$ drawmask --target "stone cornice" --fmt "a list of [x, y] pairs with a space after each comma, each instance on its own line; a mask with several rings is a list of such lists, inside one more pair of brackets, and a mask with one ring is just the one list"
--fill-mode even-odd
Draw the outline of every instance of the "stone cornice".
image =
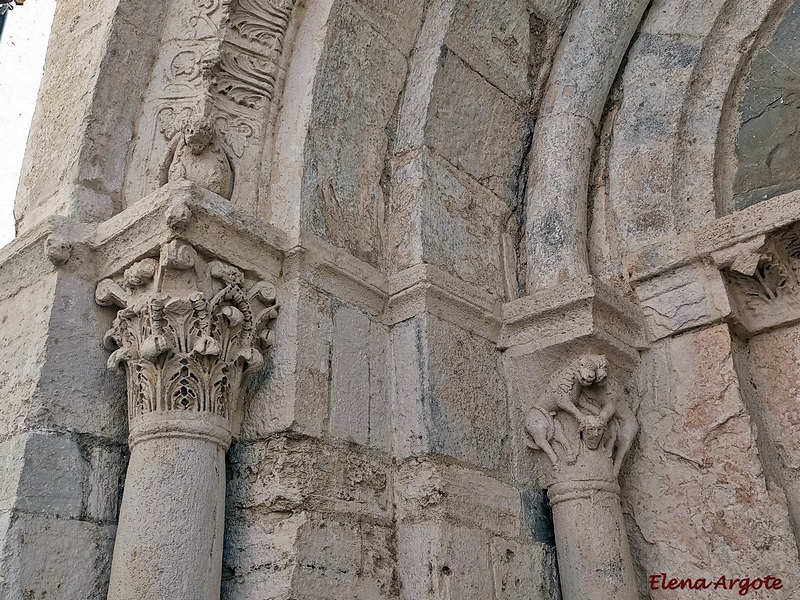
[[333, 295], [357, 307], [374, 316], [380, 315], [384, 309], [387, 297], [388, 279], [383, 273], [367, 263], [356, 258], [349, 253], [310, 233], [302, 233], [287, 253], [283, 268], [284, 277], [290, 278], [296, 276], [322, 291]]
[[713, 255], [717, 253], [800, 220], [800, 189], [759, 203], [732, 214], [714, 220], [703, 226], [693, 229], [682, 234], [657, 241], [631, 253], [622, 260], [626, 279], [633, 284], [650, 279], [705, 258], [711, 259]]
[[431, 265], [423, 264], [409, 268], [394, 275], [389, 280], [390, 297], [386, 311], [386, 319], [389, 324], [394, 324], [424, 313], [430, 314], [477, 334], [493, 342], [497, 342], [501, 326], [500, 307], [488, 294]]
[[[776, 251], [774, 237], [800, 220], [800, 191], [794, 191], [759, 203], [676, 236], [657, 241], [628, 255], [623, 261], [625, 276], [634, 289], [644, 311], [649, 340], [653, 341], [694, 328], [728, 320], [748, 335], [800, 319], [800, 312], [791, 309], [792, 301], [775, 301], [776, 290], [767, 290], [758, 271], [770, 263], [795, 279], [785, 250]], [[779, 292], [785, 297], [798, 287], [793, 283]], [[765, 294], [765, 303], [757, 300], [760, 293]], [[752, 309], [753, 301], [761, 308]], [[777, 245], [790, 243], [785, 239]]]
[[638, 350], [646, 347], [640, 310], [636, 304], [601, 282], [592, 278], [574, 280], [555, 287], [538, 290], [533, 294], [503, 305], [503, 325], [498, 346], [502, 349], [507, 349], [510, 355], [530, 353], [547, 347], [579, 339], [598, 338], [618, 351], [635, 359]]

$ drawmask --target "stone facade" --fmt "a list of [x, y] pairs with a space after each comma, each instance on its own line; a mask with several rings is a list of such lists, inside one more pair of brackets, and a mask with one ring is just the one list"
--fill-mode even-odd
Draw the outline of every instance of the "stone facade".
[[734, 597], [746, 590], [788, 600], [800, 595], [800, 421], [797, 404], [800, 303], [800, 118], [796, 102], [798, 0], [181, 0], [141, 3], [102, 0], [92, 7], [60, 2], [16, 204], [17, 238], [0, 251], [0, 593], [7, 600], [298, 600], [356, 598], [360, 600], [582, 600]]

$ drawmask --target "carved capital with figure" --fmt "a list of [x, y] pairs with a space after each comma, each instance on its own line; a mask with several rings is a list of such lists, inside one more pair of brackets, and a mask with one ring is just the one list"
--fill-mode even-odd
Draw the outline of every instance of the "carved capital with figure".
[[638, 425], [632, 410], [625, 399], [617, 396], [606, 387], [609, 365], [604, 355], [586, 353], [553, 374], [544, 394], [537, 398], [525, 418], [527, 446], [543, 453], [540, 469], [548, 482], [588, 477], [598, 480], [616, 481], [623, 461], [638, 430]]

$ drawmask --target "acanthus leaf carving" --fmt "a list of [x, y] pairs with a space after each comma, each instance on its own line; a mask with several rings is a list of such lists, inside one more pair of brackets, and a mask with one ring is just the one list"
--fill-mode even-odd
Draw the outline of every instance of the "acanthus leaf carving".
[[750, 332], [755, 332], [781, 324], [798, 320], [800, 316], [800, 224], [796, 224], [767, 236], [759, 248], [755, 249], [753, 262], [755, 266], [751, 273], [744, 273], [730, 265], [721, 265], [730, 296], [738, 321]]
[[261, 350], [268, 346], [268, 330], [278, 311], [275, 294], [263, 290], [275, 290], [271, 283], [259, 281], [247, 286], [243, 272], [219, 260], [207, 262], [188, 244], [174, 241], [162, 247], [159, 259], [147, 258], [130, 266], [121, 277], [121, 284], [112, 279], [102, 280], [98, 286], [96, 296], [101, 305], [115, 304], [121, 307], [105, 339], [106, 346], [114, 349], [108, 361], [109, 368], [124, 367], [127, 376], [129, 417], [132, 421], [148, 413], [184, 411], [207, 413], [229, 420], [238, 400], [243, 375], [264, 365]]
[[[158, 65], [145, 98], [145, 110], [156, 118], [142, 120], [126, 173], [125, 196], [128, 201], [135, 201], [170, 181], [188, 179], [228, 199], [245, 198], [250, 190], [235, 191], [244, 180], [251, 184], [253, 178], [234, 179], [236, 173], [247, 173], [260, 159], [259, 146], [268, 130], [266, 111], [273, 99], [285, 37], [297, 0], [194, 0], [189, 11], [176, 11], [166, 23], [163, 41], [164, 54], [158, 59]], [[190, 157], [187, 126], [192, 121], [206, 118], [212, 122], [212, 138], [201, 149], [202, 141], [196, 140], [198, 147]]]

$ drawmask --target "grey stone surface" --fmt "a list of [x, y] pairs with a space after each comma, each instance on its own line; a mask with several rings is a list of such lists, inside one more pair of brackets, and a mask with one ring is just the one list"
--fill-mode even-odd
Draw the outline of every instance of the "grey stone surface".
[[506, 392], [497, 358], [487, 341], [434, 317], [418, 318], [395, 327], [393, 331], [395, 396], [394, 416], [396, 451], [401, 458], [421, 451], [450, 456], [470, 464], [490, 469], [500, 469], [508, 462], [508, 414]]
[[510, 214], [508, 207], [500, 198], [468, 177], [431, 151], [424, 150], [409, 160], [398, 162], [395, 171], [390, 222], [393, 226], [388, 236], [390, 259], [396, 271], [422, 263], [433, 265], [479, 288], [496, 297], [504, 293], [505, 274], [501, 237]]
[[317, 81], [305, 157], [305, 173], [301, 192], [306, 209], [303, 220], [309, 230], [331, 241], [334, 245], [348, 249], [354, 255], [374, 265], [381, 259], [384, 198], [381, 180], [388, 143], [387, 129], [402, 90], [407, 68], [405, 56], [380, 32], [345, 2], [335, 8], [328, 45]]
[[800, 35], [797, 30], [800, 23], [800, 2], [791, 2], [768, 44], [759, 50], [753, 58], [738, 107], [741, 123], [736, 140], [737, 171], [733, 189], [733, 209], [737, 210], [774, 196], [800, 187], [800, 171], [796, 159], [800, 146], [800, 133], [797, 126], [800, 113], [800, 97], [797, 92], [800, 64]]

